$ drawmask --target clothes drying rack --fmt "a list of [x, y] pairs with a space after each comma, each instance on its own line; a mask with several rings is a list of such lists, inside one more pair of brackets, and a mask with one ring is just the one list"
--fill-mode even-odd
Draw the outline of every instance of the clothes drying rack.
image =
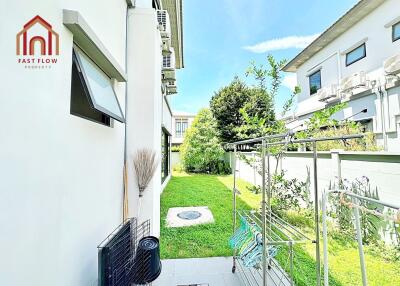
[[[261, 137], [234, 142], [229, 144], [233, 149], [234, 158], [233, 163], [233, 176], [234, 180], [233, 187], [233, 235], [237, 230], [237, 218], [244, 219], [259, 227], [262, 235], [262, 259], [261, 263], [258, 267], [246, 268], [238, 255], [237, 250], [233, 249], [233, 260], [232, 273], [238, 271], [241, 275], [245, 284], [250, 286], [257, 285], [267, 286], [272, 285], [294, 285], [294, 244], [314, 243], [315, 247], [316, 269], [316, 285], [321, 286], [321, 261], [320, 248], [319, 203], [317, 161], [318, 157], [317, 150], [317, 142], [323, 141], [340, 140], [345, 141], [351, 139], [361, 138], [365, 135], [360, 134], [331, 137], [298, 139], [294, 139], [294, 132]], [[311, 239], [295, 227], [278, 216], [271, 209], [271, 168], [270, 164], [271, 148], [274, 146], [286, 146], [290, 144], [311, 144], [313, 155], [313, 166], [314, 214], [315, 226], [314, 233], [315, 237]], [[261, 157], [261, 211], [256, 210], [248, 211], [237, 209], [237, 195], [241, 193], [237, 188], [237, 168], [236, 163], [239, 149], [249, 150], [248, 146], [252, 148], [256, 147]], [[279, 264], [276, 259], [269, 257], [268, 250], [271, 246], [280, 247], [286, 247], [288, 267], [284, 269]]]

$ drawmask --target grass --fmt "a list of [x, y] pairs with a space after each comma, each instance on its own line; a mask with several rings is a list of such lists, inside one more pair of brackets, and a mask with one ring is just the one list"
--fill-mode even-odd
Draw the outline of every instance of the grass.
[[[222, 176], [179, 173], [175, 173], [161, 197], [161, 254], [162, 258], [179, 258], [198, 257], [231, 256], [232, 252], [227, 243], [232, 232], [232, 195], [230, 187], [231, 180], [229, 176]], [[210, 224], [179, 228], [166, 228], [166, 223], [165, 219], [169, 208], [174, 207], [187, 207], [189, 206], [208, 206], [214, 215], [215, 223]], [[242, 199], [238, 199], [237, 203], [239, 209], [246, 209], [250, 208]], [[245, 188], [246, 183], [242, 181], [238, 184], [240, 188]]]
[[[172, 178], [161, 197], [161, 258], [179, 258], [198, 257], [231, 256], [232, 252], [228, 245], [228, 241], [232, 231], [232, 176], [226, 176], [174, 173]], [[356, 243], [350, 239], [330, 238], [329, 245], [330, 285], [360, 285], [361, 278]], [[369, 285], [400, 285], [400, 262], [385, 259], [380, 255], [366, 247], [365, 257], [366, 261]], [[214, 215], [215, 223], [211, 224], [180, 228], [166, 228], [165, 220], [169, 207], [208, 206]], [[315, 285], [315, 249], [313, 244], [308, 244], [304, 246], [296, 246], [295, 257], [295, 277], [296, 285]], [[242, 194], [237, 198], [238, 209], [259, 208], [260, 196], [250, 192], [246, 187], [251, 185], [239, 179], [238, 188]], [[290, 215], [292, 223], [298, 222], [304, 230], [312, 234], [310, 227], [302, 218], [295, 214]], [[277, 259], [284, 265], [286, 249], [282, 248]]]

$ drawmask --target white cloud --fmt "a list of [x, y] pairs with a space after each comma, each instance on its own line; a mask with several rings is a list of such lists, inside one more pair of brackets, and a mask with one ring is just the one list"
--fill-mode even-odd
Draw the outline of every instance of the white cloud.
[[310, 44], [314, 40], [320, 35], [315, 33], [314, 35], [304, 36], [290, 36], [282, 38], [274, 39], [265, 41], [251, 46], [247, 46], [243, 47], [245, 49], [255, 53], [264, 53], [270, 51], [286, 49], [293, 48], [304, 48]]
[[282, 81], [282, 84], [288, 88], [292, 91], [294, 91], [296, 84], [297, 86], [297, 81], [296, 74], [289, 74], [285, 76]]

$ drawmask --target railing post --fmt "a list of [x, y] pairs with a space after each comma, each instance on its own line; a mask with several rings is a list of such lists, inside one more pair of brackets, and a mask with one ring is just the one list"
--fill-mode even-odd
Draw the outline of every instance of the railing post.
[[[361, 227], [359, 209], [355, 206], [353, 209], [355, 220], [355, 225], [357, 236], [358, 247], [360, 263], [361, 272], [362, 276], [362, 280], [363, 286], [367, 286], [368, 285], [367, 278], [365, 261], [364, 254], [362, 238]], [[353, 202], [357, 203], [359, 202], [358, 200], [353, 198]]]
[[[232, 164], [233, 176], [233, 206], [232, 213], [233, 219], [232, 234], [236, 233], [235, 232], [236, 222], [236, 172], [237, 174], [236, 165], [236, 159], [237, 147], [238, 146], [234, 145], [233, 160]], [[236, 251], [234, 247], [233, 250], [233, 264], [232, 271], [234, 274], [236, 267]]]
[[326, 206], [329, 193], [330, 192], [324, 190], [322, 194], [322, 215], [323, 235], [323, 257], [324, 267], [323, 271], [324, 275], [324, 286], [329, 286], [329, 274], [328, 253], [328, 245], [327, 224], [327, 210]]
[[320, 251], [320, 238], [319, 217], [319, 203], [318, 198], [319, 200], [318, 191], [318, 184], [317, 163], [317, 145], [316, 141], [313, 141], [313, 158], [314, 192], [314, 209], [315, 225], [315, 229], [316, 257], [316, 275], [317, 281], [316, 285], [319, 286], [321, 285], [321, 276]]
[[266, 252], [266, 182], [265, 178], [266, 166], [266, 143], [264, 138], [262, 141], [261, 149], [262, 148], [261, 152], [262, 168], [262, 204], [261, 202], [262, 208], [262, 242], [263, 240], [262, 247], [262, 260], [263, 258], [262, 265], [263, 271], [262, 276], [263, 282], [263, 286], [267, 286], [267, 280], [266, 273], [267, 269]]

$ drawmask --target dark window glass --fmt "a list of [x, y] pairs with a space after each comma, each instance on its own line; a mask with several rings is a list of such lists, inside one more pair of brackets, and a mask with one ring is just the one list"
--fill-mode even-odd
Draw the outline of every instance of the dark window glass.
[[400, 22], [397, 23], [392, 26], [392, 38], [393, 42], [398, 40], [399, 38], [400, 40]]
[[124, 122], [124, 117], [110, 79], [89, 57], [77, 48], [74, 48], [74, 59], [79, 71], [81, 77], [86, 88], [86, 90], [91, 100], [93, 107], [100, 112], [121, 122]]
[[356, 48], [346, 54], [346, 66], [348, 66], [356, 62], [365, 57], [366, 57], [366, 47], [365, 43]]
[[170, 172], [170, 167], [169, 169], [170, 163], [170, 136], [163, 130], [162, 129], [161, 148], [161, 155], [162, 159], [161, 166], [161, 174], [162, 182], [167, 178]]
[[72, 65], [71, 88], [71, 92], [70, 113], [74, 115], [82, 117], [105, 125], [110, 126], [110, 117], [95, 109], [92, 103], [84, 82], [84, 80], [79, 72], [75, 59]]
[[178, 120], [176, 121], [175, 130], [176, 136], [177, 138], [181, 137], [181, 124], [180, 119], [178, 122]]
[[316, 93], [321, 87], [321, 72], [320, 70], [316, 72], [309, 76], [310, 96]]
[[182, 120], [182, 136], [184, 135], [188, 127], [188, 121], [186, 120]]

